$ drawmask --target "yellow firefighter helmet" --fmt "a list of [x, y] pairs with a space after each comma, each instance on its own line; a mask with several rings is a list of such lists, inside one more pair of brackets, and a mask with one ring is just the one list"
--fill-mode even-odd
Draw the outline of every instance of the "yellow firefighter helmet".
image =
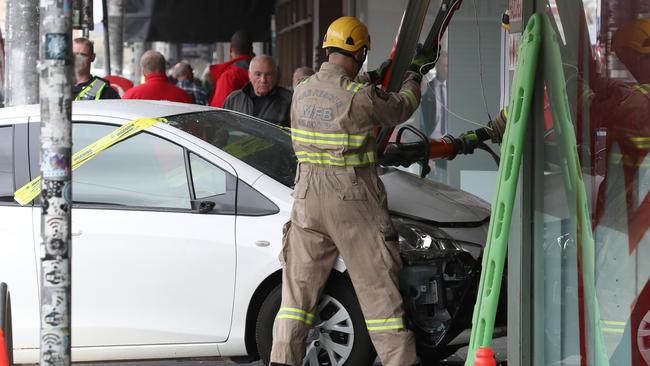
[[630, 48], [640, 53], [646, 54], [650, 53], [650, 19], [637, 19], [625, 23], [617, 30], [613, 37], [612, 44], [614, 51], [618, 53], [624, 48]]
[[345, 16], [339, 18], [331, 23], [324, 38], [322, 48], [335, 47], [350, 52], [355, 52], [364, 47], [368, 50], [370, 49], [370, 37], [366, 25], [354, 17]]

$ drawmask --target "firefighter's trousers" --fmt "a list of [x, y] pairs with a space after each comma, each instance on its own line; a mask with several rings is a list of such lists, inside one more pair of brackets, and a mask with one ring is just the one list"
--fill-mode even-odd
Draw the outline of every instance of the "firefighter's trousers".
[[398, 275], [401, 265], [396, 234], [389, 218], [384, 187], [378, 177], [374, 166], [361, 168], [321, 166], [301, 163], [299, 167], [294, 195], [294, 203], [290, 221], [285, 225], [283, 247], [280, 258], [284, 268], [281, 306], [275, 321], [275, 330], [271, 362], [290, 365], [301, 365], [304, 355], [308, 330], [315, 320], [317, 301], [339, 253], [345, 262], [364, 315], [367, 328], [373, 343], [384, 366], [410, 366], [418, 363], [414, 336], [405, 326], [403, 302], [398, 288]]

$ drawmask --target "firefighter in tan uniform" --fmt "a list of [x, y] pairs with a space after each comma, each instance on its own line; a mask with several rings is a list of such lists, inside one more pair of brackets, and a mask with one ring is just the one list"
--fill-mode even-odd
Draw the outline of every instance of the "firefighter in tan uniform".
[[293, 96], [291, 115], [291, 129], [294, 150], [299, 161], [291, 220], [285, 225], [283, 249], [280, 257], [284, 267], [281, 306], [276, 318], [270, 365], [302, 365], [308, 331], [315, 318], [317, 301], [338, 255], [343, 258], [361, 306], [372, 341], [384, 366], [400, 366], [419, 365], [414, 336], [405, 326], [403, 302], [398, 288], [398, 274], [401, 264], [398, 248], [398, 236], [389, 218], [385, 191], [376, 171], [377, 157], [374, 128], [398, 125], [408, 119], [419, 105], [421, 76], [433, 65], [431, 58], [417, 54], [398, 93], [386, 93], [371, 83], [382, 76], [383, 71], [365, 74], [355, 79], [370, 47], [370, 40], [366, 26], [354, 17], [342, 17], [331, 23], [323, 43], [329, 61], [322, 64], [320, 71], [298, 85]]

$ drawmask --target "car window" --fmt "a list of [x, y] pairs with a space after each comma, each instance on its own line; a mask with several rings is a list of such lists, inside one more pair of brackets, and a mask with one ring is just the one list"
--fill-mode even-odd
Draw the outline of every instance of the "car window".
[[13, 201], [14, 184], [13, 179], [13, 149], [12, 128], [10, 125], [5, 127], [0, 127], [0, 201], [6, 201], [10, 202]]
[[297, 162], [292, 146], [290, 133], [274, 125], [243, 115], [223, 110], [218, 111], [200, 112], [168, 117], [170, 124], [211, 144], [234, 156], [283, 184], [287, 186], [292, 186], [294, 181]]
[[190, 163], [193, 183], [196, 199], [207, 198], [213, 196], [221, 195], [226, 193], [226, 172], [200, 157], [190, 152]]
[[[204, 159], [193, 153], [189, 153], [190, 159], [191, 175], [196, 201], [203, 201], [208, 200], [216, 203], [213, 213], [230, 214], [235, 214], [247, 216], [258, 216], [274, 214], [280, 211], [275, 204], [247, 184], [221, 169]], [[235, 212], [235, 201], [237, 206]]]
[[211, 213], [226, 214], [236, 214], [237, 186], [237, 178], [194, 153], [189, 153], [190, 168], [195, 200], [195, 209], [200, 201], [210, 201], [216, 204]]
[[[106, 149], [73, 172], [73, 199], [75, 203], [119, 205], [153, 208], [191, 209], [189, 189], [183, 151], [180, 146], [151, 134], [143, 132]], [[73, 153], [81, 149], [115, 130], [116, 126], [90, 123], [73, 123]]]

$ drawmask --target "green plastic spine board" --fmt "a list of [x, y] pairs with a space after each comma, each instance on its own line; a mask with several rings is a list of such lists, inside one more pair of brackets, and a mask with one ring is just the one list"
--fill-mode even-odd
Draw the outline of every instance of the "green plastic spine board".
[[465, 366], [473, 366], [476, 350], [481, 347], [491, 347], [494, 326], [507, 247], [515, 196], [518, 182], [524, 139], [534, 92], [536, 73], [542, 34], [542, 20], [540, 14], [534, 14], [528, 21], [518, 49], [518, 60], [513, 83], [508, 113], [508, 120], [501, 149], [501, 163], [498, 170], [498, 176], [486, 244], [483, 255], [482, 268], [478, 293], [472, 319], [472, 329], [468, 353]]
[[566, 90], [566, 82], [558, 37], [551, 25], [548, 15], [544, 15], [543, 38], [543, 69], [544, 79], [547, 84], [547, 89], [554, 125], [554, 130], [559, 149], [560, 161], [570, 219], [575, 232], [573, 233], [582, 255], [582, 278], [585, 313], [586, 339], [593, 341], [593, 347], [587, 355], [587, 364], [596, 366], [609, 365], [600, 324], [599, 307], [595, 290], [595, 244], [592, 231], [586, 191], [577, 150], [577, 143]]

